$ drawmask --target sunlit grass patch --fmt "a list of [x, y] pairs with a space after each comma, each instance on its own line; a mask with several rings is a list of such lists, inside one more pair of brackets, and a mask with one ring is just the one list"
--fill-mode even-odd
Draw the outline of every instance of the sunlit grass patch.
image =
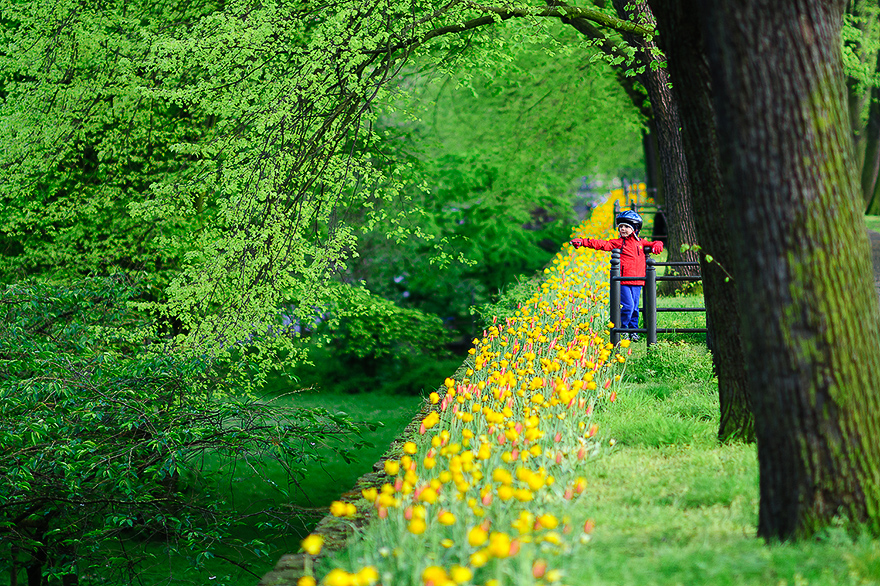
[[593, 462], [595, 473], [583, 496], [597, 525], [591, 541], [572, 555], [566, 568], [568, 584], [620, 585], [624, 584], [796, 585], [876, 584], [880, 574], [880, 544], [865, 538], [854, 542], [842, 533], [823, 539], [794, 544], [768, 545], [755, 537], [758, 503], [757, 464], [754, 446], [739, 444], [708, 448], [675, 447], [622, 449], [610, 456]]

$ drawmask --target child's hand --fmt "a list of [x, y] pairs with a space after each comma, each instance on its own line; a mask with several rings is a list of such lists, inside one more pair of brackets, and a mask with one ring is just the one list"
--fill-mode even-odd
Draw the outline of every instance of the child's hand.
[[654, 255], [660, 254], [663, 250], [663, 243], [659, 241], [652, 243], [651, 250], [652, 254], [656, 254]]
[[584, 245], [582, 239], [578, 238], [570, 240], [570, 244], [576, 249]]

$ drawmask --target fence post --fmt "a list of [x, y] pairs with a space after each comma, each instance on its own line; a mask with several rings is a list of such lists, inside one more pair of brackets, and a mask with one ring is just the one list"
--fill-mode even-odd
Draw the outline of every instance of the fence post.
[[656, 269], [653, 259], [649, 258], [646, 262], [646, 276], [644, 296], [644, 314], [643, 319], [647, 333], [647, 345], [650, 346], [657, 343], [657, 322], [656, 287]]
[[[621, 308], [620, 304], [621, 290], [620, 281], [613, 279], [620, 276], [620, 249], [613, 249], [611, 253], [610, 270], [610, 287], [609, 294], [610, 320], [615, 328], [621, 327]], [[610, 338], [610, 342], [616, 346], [620, 340], [620, 333], [612, 331]]]

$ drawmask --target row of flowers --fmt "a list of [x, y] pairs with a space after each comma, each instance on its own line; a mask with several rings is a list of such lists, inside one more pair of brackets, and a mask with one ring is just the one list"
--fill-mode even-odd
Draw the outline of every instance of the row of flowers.
[[[566, 243], [544, 271], [546, 278], [531, 298], [510, 318], [497, 322], [475, 341], [463, 368], [428, 398], [434, 408], [422, 419], [418, 433], [404, 444], [401, 457], [383, 463], [387, 481], [379, 488], [365, 489], [358, 503], [334, 502], [330, 513], [342, 519], [356, 514], [358, 507], [370, 507], [374, 520], [357, 534], [344, 551], [331, 556], [320, 569], [321, 583], [328, 586], [409, 585], [442, 586], [465, 584], [562, 584], [566, 577], [559, 557], [590, 541], [594, 523], [589, 519], [590, 503], [579, 502], [589, 479], [589, 460], [613, 448], [614, 440], [602, 434], [595, 415], [614, 400], [625, 365], [628, 341], [615, 348], [608, 342], [607, 305], [607, 256], [585, 249], [576, 251]], [[613, 224], [613, 194], [571, 236], [605, 237]], [[310, 535], [301, 543], [308, 554], [317, 555], [323, 546], [320, 535]], [[316, 579], [309, 574], [301, 579], [298, 586], [316, 584]]]

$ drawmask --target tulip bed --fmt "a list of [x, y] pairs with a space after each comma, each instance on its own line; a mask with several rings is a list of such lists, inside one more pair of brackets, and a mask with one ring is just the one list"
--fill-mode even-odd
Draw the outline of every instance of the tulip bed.
[[[354, 515], [358, 506], [371, 508], [371, 520], [342, 551], [326, 558], [312, 577], [311, 569], [298, 583], [303, 586], [319, 582], [328, 586], [484, 584], [488, 586], [565, 583], [560, 556], [577, 555], [577, 549], [590, 540], [594, 524], [580, 496], [589, 481], [589, 460], [613, 449], [614, 439], [603, 435], [597, 415], [615, 400], [628, 353], [628, 340], [615, 347], [608, 342], [608, 254], [564, 245], [545, 271], [545, 279], [531, 299], [476, 340], [463, 367], [429, 398], [432, 408], [423, 419], [418, 432], [405, 443], [401, 457], [383, 463], [387, 481], [381, 487], [366, 489], [357, 503], [334, 503], [330, 513], [343, 519]], [[572, 237], [612, 237], [613, 196], [572, 233]], [[312, 534], [303, 541], [303, 550], [314, 555], [322, 549], [321, 536]]]

